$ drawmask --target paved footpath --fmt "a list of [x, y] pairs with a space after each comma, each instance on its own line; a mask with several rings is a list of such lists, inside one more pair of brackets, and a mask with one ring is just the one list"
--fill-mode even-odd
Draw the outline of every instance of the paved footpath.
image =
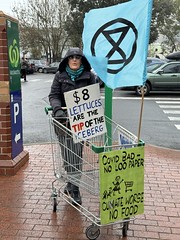
[[[7, 177], [0, 177], [0, 240], [36, 240], [40, 239], [49, 240], [86, 240], [87, 238], [85, 234], [86, 228], [92, 223], [79, 212], [61, 199], [58, 206], [57, 212], [53, 214], [51, 200], [50, 196], [52, 187], [51, 184], [54, 179], [53, 174], [53, 169], [50, 144], [34, 145], [25, 146], [25, 150], [29, 151], [30, 157], [29, 162], [19, 170], [15, 176]], [[118, 240], [122, 239], [135, 240], [154, 240], [158, 239], [165, 240], [180, 240], [180, 151], [159, 148], [152, 146], [145, 146], [145, 213], [136, 217], [135, 221], [130, 223], [127, 238], [121, 236], [122, 231], [118, 229], [118, 224], [101, 227], [101, 233], [97, 240]], [[90, 211], [94, 212], [98, 211], [98, 207], [92, 195], [89, 199], [83, 198], [83, 204], [88, 205]]]

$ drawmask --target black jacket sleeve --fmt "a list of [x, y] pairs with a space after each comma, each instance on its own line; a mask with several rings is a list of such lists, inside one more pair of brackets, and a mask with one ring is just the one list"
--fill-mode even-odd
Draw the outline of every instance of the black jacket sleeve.
[[51, 89], [49, 96], [49, 100], [50, 104], [51, 105], [53, 109], [53, 113], [55, 114], [55, 112], [60, 109], [61, 109], [62, 105], [61, 92], [61, 83], [59, 81], [59, 75], [60, 75], [58, 71], [55, 76], [52, 84]]

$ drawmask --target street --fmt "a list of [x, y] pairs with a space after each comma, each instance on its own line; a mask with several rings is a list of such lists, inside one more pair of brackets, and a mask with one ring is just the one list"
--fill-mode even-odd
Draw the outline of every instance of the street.
[[[144, 99], [144, 104], [142, 114], [142, 122], [140, 127], [141, 98], [137, 97], [132, 91], [124, 91], [116, 89], [113, 93], [113, 115], [112, 119], [136, 135], [140, 132], [140, 137], [145, 143], [168, 148], [180, 149], [180, 97], [179, 93], [168, 93], [170, 92], [153, 93]], [[23, 117], [23, 134], [24, 144], [42, 143], [50, 142], [50, 138], [48, 117], [45, 113], [44, 108], [49, 105], [48, 102], [48, 96], [53, 78], [54, 74], [35, 73], [27, 76], [28, 82], [24, 83], [22, 80], [22, 95]], [[104, 98], [104, 89], [101, 89], [102, 100]]]

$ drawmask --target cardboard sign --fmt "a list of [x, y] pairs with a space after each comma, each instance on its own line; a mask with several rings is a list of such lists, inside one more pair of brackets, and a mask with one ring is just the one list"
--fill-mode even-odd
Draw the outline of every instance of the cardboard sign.
[[102, 106], [102, 102], [101, 100], [99, 84], [98, 83], [89, 86], [77, 89], [64, 93], [68, 114], [70, 121], [71, 130], [75, 136], [76, 136], [80, 139], [90, 139], [94, 137], [105, 133], [106, 131], [106, 127], [104, 115], [104, 110]]
[[108, 152], [104, 152], [99, 154], [100, 164], [100, 212], [101, 224], [107, 224], [112, 223], [135, 216], [144, 212], [144, 145], [139, 147], [135, 147], [113, 151]]

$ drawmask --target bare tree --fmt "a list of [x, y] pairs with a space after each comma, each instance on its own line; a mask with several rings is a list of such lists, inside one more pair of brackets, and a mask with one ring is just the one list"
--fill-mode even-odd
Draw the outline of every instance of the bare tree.
[[68, 42], [68, 36], [66, 31], [64, 27], [67, 17], [69, 10], [68, 5], [66, 0], [29, 0], [28, 2], [18, 3], [14, 6], [13, 11], [19, 22], [20, 30], [20, 44], [23, 52], [30, 52], [37, 58], [41, 57], [42, 52], [46, 53], [46, 57], [49, 62], [54, 61], [58, 61], [61, 59], [64, 48]]

